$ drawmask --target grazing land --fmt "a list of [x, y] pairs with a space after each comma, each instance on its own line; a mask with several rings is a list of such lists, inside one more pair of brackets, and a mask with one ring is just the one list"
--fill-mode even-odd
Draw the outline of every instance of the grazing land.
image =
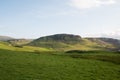
[[[117, 57], [120, 57], [120, 54], [115, 52], [114, 53], [110, 52], [111, 53], [101, 52], [91, 53], [87, 52], [82, 54], [77, 53], [65, 53], [61, 52], [45, 53], [46, 52], [41, 53], [31, 52], [19, 51], [15, 51], [5, 50], [1, 49], [0, 52], [0, 80], [39, 80], [120, 80], [120, 59]], [[101, 60], [101, 58], [105, 58], [105, 60]], [[75, 55], [80, 55], [77, 57], [75, 57]], [[113, 62], [111, 61], [112, 59], [113, 57]], [[114, 61], [115, 57], [116, 59], [114, 63]], [[110, 61], [108, 59], [109, 57]], [[72, 55], [74, 54], [74, 56]], [[118, 58], [118, 62], [117, 60]]]
[[1, 41], [0, 44], [0, 80], [120, 80], [120, 51], [119, 53], [120, 45], [119, 47], [120, 40], [105, 38], [84, 38], [84, 39], [79, 36], [74, 35], [62, 34], [58, 34], [56, 35], [48, 36], [33, 40], [19, 39]]
[[0, 0], [0, 80], [120, 80], [120, 0]]

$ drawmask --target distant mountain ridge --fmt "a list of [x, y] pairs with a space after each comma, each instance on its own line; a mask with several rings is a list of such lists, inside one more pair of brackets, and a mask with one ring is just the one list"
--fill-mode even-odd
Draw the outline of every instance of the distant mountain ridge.
[[35, 40], [38, 41], [57, 41], [66, 42], [69, 41], [67, 42], [72, 41], [80, 41], [82, 39], [81, 36], [77, 35], [67, 34], [54, 34], [56, 35], [44, 36], [46, 37], [41, 37], [38, 39]]
[[69, 34], [54, 34], [56, 35], [44, 36], [46, 37], [41, 37], [35, 40], [28, 44], [28, 45], [40, 47], [44, 47], [56, 49], [61, 50], [61, 49], [65, 50], [74, 49], [89, 50], [107, 50], [105, 49], [111, 50], [118, 49], [120, 48], [119, 44], [120, 46], [120, 40], [109, 38], [82, 38], [81, 36]]
[[103, 41], [104, 42], [113, 44], [117, 47], [120, 47], [119, 43], [120, 45], [120, 40], [119, 39], [107, 38], [86, 38], [92, 41], [99, 40]]
[[34, 40], [32, 39], [21, 39], [23, 38], [18, 39], [7, 36], [0, 36], [0, 41], [4, 41], [9, 43], [13, 45], [22, 45], [30, 43], [30, 42]]
[[41, 37], [37, 39], [15, 39], [10, 37], [4, 36], [0, 36], [0, 41], [4, 41], [7, 42], [13, 46], [32, 46], [45, 48], [55, 50], [67, 50], [65, 51], [70, 50], [115, 50], [120, 51], [120, 40], [111, 38], [82, 38], [82, 37], [78, 35], [68, 34], [54, 34], [56, 35], [52, 35]]
[[57, 48], [55, 49], [65, 48], [71, 46], [68, 44], [74, 44], [79, 42], [83, 39], [78, 35], [66, 34], [54, 34], [56, 35], [44, 36], [46, 37], [41, 37], [35, 40], [28, 44], [28, 45], [33, 46], [41, 47], [54, 48], [54, 49]]
[[29, 43], [34, 40], [31, 39], [13, 39], [6, 41], [13, 45], [24, 45]]
[[0, 41], [6, 41], [14, 39], [14, 38], [6, 36], [0, 36]]

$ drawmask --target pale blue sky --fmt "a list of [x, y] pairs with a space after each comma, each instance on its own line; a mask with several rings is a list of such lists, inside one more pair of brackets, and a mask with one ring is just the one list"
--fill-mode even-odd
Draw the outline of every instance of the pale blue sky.
[[75, 34], [83, 36], [81, 37], [94, 36], [109, 35], [109, 33], [113, 35], [114, 37], [114, 34], [118, 35], [119, 35], [120, 29], [120, 1], [118, 0], [0, 0], [0, 35], [4, 35], [13, 37], [18, 38], [35, 38], [47, 35], [62, 33]]

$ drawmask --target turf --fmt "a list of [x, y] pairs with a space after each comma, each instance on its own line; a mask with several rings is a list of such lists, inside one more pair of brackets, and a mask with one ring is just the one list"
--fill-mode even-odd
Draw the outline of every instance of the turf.
[[52, 49], [45, 48], [37, 47], [29, 46], [15, 47], [10, 44], [6, 42], [0, 42], [0, 49], [3, 49], [15, 51], [25, 51], [29, 52], [40, 51], [52, 51]]
[[110, 63], [112, 62], [100, 61], [95, 59], [91, 59], [73, 58], [69, 56], [63, 55], [65, 54], [59, 55], [57, 53], [53, 54], [43, 53], [37, 54], [33, 52], [25, 52], [15, 51], [5, 50], [1, 49], [0, 52], [0, 80], [120, 80], [120, 65], [118, 64]]

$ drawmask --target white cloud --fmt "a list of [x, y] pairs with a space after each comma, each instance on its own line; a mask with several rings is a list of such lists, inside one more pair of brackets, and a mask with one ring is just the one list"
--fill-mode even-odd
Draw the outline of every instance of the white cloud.
[[100, 7], [98, 6], [106, 5], [115, 4], [116, 2], [116, 0], [70, 0], [70, 1], [69, 5], [75, 8], [80, 9], [87, 9], [95, 7]]
[[104, 33], [100, 36], [104, 37], [108, 37], [111, 38], [120, 39], [120, 30], [116, 30], [118, 31], [114, 31], [110, 33]]

